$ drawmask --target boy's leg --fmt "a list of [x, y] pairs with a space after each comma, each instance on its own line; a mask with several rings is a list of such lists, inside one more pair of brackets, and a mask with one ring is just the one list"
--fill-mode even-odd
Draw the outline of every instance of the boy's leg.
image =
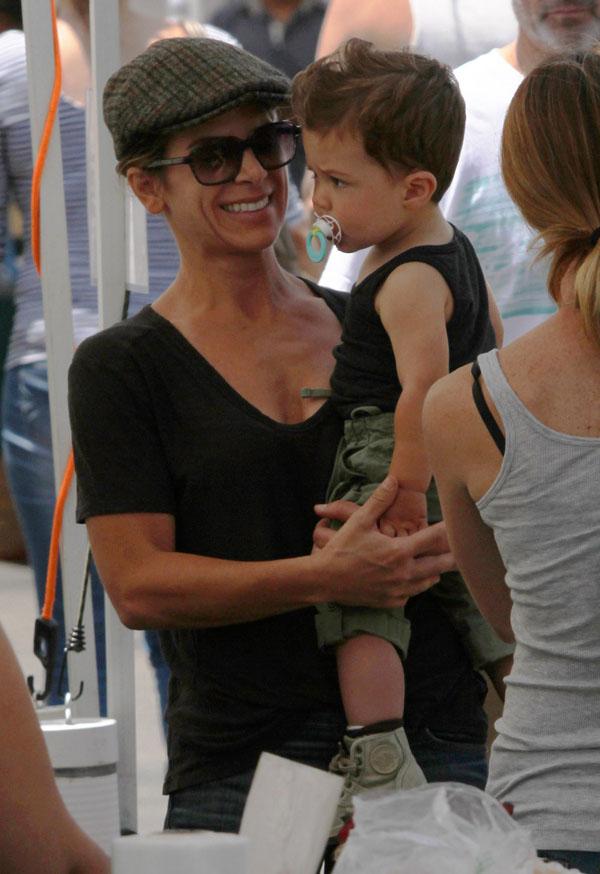
[[349, 725], [340, 743], [339, 753], [330, 763], [330, 770], [344, 777], [344, 785], [330, 833], [332, 840], [337, 838], [344, 824], [352, 816], [354, 795], [375, 789], [409, 789], [424, 784], [426, 780], [412, 753], [403, 727], [404, 697], [404, 671], [400, 653], [406, 652], [410, 635], [410, 627], [402, 609], [384, 611], [359, 608], [343, 609], [329, 605], [329, 613], [318, 615], [319, 643], [336, 647], [339, 684], [345, 712]]
[[336, 651], [338, 677], [343, 706], [349, 725], [362, 726], [389, 720], [402, 720], [404, 712], [404, 668], [395, 646], [387, 640], [370, 634], [360, 634], [338, 644]]
[[[422, 772], [413, 757], [402, 724], [404, 705], [404, 672], [399, 652], [406, 652], [410, 635], [410, 625], [402, 610], [377, 610], [328, 604], [318, 606], [317, 630], [320, 647], [336, 647], [340, 691], [349, 727], [340, 744], [340, 753], [331, 761], [330, 770], [344, 775], [344, 787], [330, 836], [336, 838], [344, 822], [352, 814], [352, 798], [354, 794], [376, 788], [411, 788], [426, 782]], [[328, 500], [345, 498], [362, 505], [386, 475], [393, 451], [393, 413], [383, 413], [372, 407], [354, 411], [353, 418], [345, 423], [344, 437], [340, 443], [328, 491]]]
[[336, 837], [353, 811], [353, 795], [373, 789], [408, 789], [424, 784], [426, 780], [412, 753], [403, 727], [404, 697], [404, 671], [401, 659], [394, 645], [387, 640], [370, 634], [360, 634], [340, 644], [336, 650], [340, 688], [345, 711], [349, 726], [340, 744], [340, 752], [331, 762], [330, 770], [344, 776], [344, 786], [330, 834], [332, 838]]

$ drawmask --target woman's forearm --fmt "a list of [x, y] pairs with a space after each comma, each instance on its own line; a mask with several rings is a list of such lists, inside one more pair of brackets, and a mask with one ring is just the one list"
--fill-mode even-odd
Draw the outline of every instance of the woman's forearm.
[[155, 514], [133, 514], [97, 517], [88, 520], [88, 532], [99, 572], [113, 604], [124, 624], [134, 628], [168, 628], [228, 625], [253, 620], [328, 601], [371, 607], [400, 607], [407, 597], [425, 589], [442, 573], [454, 565], [441, 531], [421, 532], [422, 537], [392, 539], [384, 536], [377, 527], [377, 521], [395, 499], [398, 483], [389, 477], [363, 507], [359, 508], [324, 548], [310, 555], [271, 561], [239, 562], [177, 552], [173, 550], [174, 530], [172, 517]]
[[265, 562], [236, 562], [175, 552], [154, 551], [138, 563], [124, 565], [110, 572], [101, 557], [97, 558], [98, 568], [112, 602], [124, 624], [132, 628], [159, 628], [206, 627], [233, 624], [259, 619], [307, 606], [319, 599], [316, 581], [312, 584], [306, 557]]

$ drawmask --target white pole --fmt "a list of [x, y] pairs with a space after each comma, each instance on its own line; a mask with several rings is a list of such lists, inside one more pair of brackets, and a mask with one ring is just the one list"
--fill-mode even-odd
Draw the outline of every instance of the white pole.
[[[112, 140], [102, 117], [102, 92], [107, 79], [120, 65], [119, 22], [119, 0], [90, 0], [92, 74], [92, 109], [97, 139], [94, 149], [96, 257], [100, 327], [107, 327], [120, 319], [126, 284], [125, 200], [123, 187], [116, 175]], [[106, 605], [108, 711], [117, 721], [119, 750], [118, 775], [121, 828], [122, 832], [137, 832], [137, 822], [134, 645], [134, 634], [123, 627], [107, 598]]]
[[[67, 373], [74, 347], [71, 296], [60, 138], [57, 119], [50, 142], [41, 188], [41, 277], [46, 338], [51, 426], [56, 489], [61, 483], [71, 446], [67, 404]], [[23, 0], [22, 7], [26, 42], [32, 141], [34, 158], [37, 153], [52, 92], [54, 63], [51, 22], [51, 6], [49, 1]], [[77, 619], [87, 544], [85, 529], [75, 524], [75, 494], [72, 488], [65, 509], [61, 545], [61, 561], [66, 633]], [[99, 711], [93, 621], [89, 598], [84, 617], [87, 647], [83, 652], [70, 654], [68, 660], [70, 687], [74, 696], [83, 682], [83, 697], [72, 704], [74, 715], [98, 716]]]

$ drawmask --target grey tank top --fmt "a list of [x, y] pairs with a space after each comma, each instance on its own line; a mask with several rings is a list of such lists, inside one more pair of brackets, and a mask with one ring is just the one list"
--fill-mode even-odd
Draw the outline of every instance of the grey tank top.
[[531, 832], [536, 848], [600, 851], [600, 438], [584, 438], [554, 431], [535, 418], [516, 395], [503, 373], [495, 350], [478, 357], [482, 375], [506, 432], [506, 449], [498, 477], [477, 505], [483, 520], [492, 529], [507, 571], [506, 580], [512, 599], [511, 619], [516, 641], [513, 672], [509, 676], [503, 716], [496, 724], [498, 735], [492, 749], [488, 790], [502, 800], [514, 803], [514, 817]]
[[510, 0], [410, 0], [413, 20], [413, 33], [412, 46], [414, 51], [434, 57], [452, 67], [456, 67], [478, 56], [512, 41], [516, 37], [517, 26]]

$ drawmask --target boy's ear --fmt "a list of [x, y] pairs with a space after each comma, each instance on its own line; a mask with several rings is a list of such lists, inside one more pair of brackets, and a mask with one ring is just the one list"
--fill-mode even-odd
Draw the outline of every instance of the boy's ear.
[[420, 208], [430, 202], [437, 188], [437, 181], [435, 176], [431, 172], [424, 170], [417, 170], [409, 173], [405, 176], [405, 206], [410, 209]]
[[162, 187], [160, 178], [157, 174], [151, 173], [139, 167], [130, 167], [127, 171], [127, 181], [132, 191], [150, 214], [160, 214], [164, 209], [165, 204], [162, 194]]

